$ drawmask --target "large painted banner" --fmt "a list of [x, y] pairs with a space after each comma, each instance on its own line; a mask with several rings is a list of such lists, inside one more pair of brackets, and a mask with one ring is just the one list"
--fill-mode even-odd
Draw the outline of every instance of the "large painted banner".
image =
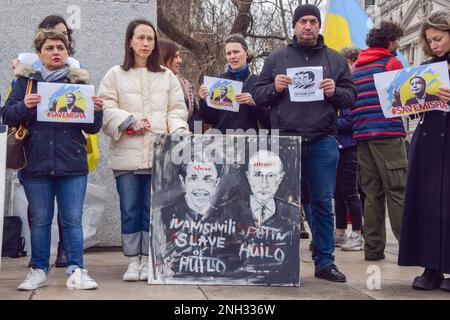
[[224, 136], [199, 135], [184, 137], [162, 137], [156, 147], [152, 175], [150, 265], [149, 284], [205, 284], [299, 286], [299, 246], [300, 240], [299, 231], [300, 211], [297, 203], [300, 195], [300, 138], [288, 137]]
[[[6, 180], [5, 182], [6, 164], [6, 152], [7, 130], [7, 126], [3, 125], [0, 125], [0, 248], [2, 248], [3, 231], [4, 215], [5, 186]], [[1, 253], [0, 255], [0, 270], [1, 268]]]
[[427, 65], [394, 71], [376, 74], [374, 76], [375, 83], [385, 117], [390, 118], [406, 116], [419, 113], [431, 111], [439, 111], [450, 112], [450, 106], [440, 99], [436, 94], [440, 87], [450, 87], [450, 85], [447, 62], [441, 62]]

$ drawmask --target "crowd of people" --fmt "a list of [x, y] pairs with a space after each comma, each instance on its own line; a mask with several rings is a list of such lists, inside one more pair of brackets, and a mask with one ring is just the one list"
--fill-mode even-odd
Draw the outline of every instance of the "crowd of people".
[[[95, 110], [93, 124], [37, 122], [37, 106], [42, 99], [37, 90], [37, 82], [84, 84], [89, 83], [89, 72], [74, 57], [72, 31], [61, 16], [48, 16], [39, 26], [34, 41], [37, 59], [33, 65], [26, 65], [17, 59], [12, 63], [15, 79], [1, 109], [2, 122], [12, 127], [26, 124], [29, 134], [26, 143], [27, 164], [18, 173], [29, 203], [32, 255], [28, 274], [17, 290], [31, 290], [48, 285], [51, 227], [56, 197], [60, 242], [57, 266], [67, 267], [67, 288], [72, 289], [95, 289], [98, 285], [88, 274], [83, 261], [82, 209], [87, 185], [88, 170], [85, 134], [97, 134], [101, 129], [110, 141], [108, 164], [114, 176], [120, 203], [123, 254], [130, 260], [123, 281], [147, 281], [149, 268], [149, 230], [153, 151], [156, 134], [190, 135], [194, 128], [194, 121], [201, 121], [225, 134], [230, 130], [266, 129], [277, 130], [281, 136], [298, 136], [302, 137], [301, 156], [302, 193], [300, 203], [312, 234], [311, 250], [315, 266], [315, 277], [335, 282], [346, 282], [346, 277], [335, 264], [335, 247], [345, 251], [364, 250], [365, 260], [374, 261], [385, 259], [386, 233], [386, 204], [393, 233], [400, 246], [398, 263], [402, 266], [419, 266], [424, 268], [424, 273], [414, 279], [412, 285], [414, 289], [450, 291], [450, 279], [443, 276], [450, 273], [450, 197], [446, 197], [450, 188], [450, 117], [447, 112], [435, 111], [420, 114], [420, 121], [407, 152], [405, 141], [407, 135], [401, 118], [385, 118], [373, 78], [375, 74], [405, 68], [396, 56], [404, 31], [397, 23], [384, 21], [367, 35], [367, 49], [346, 48], [340, 53], [326, 46], [324, 37], [319, 34], [322, 22], [319, 9], [312, 5], [301, 5], [294, 11], [293, 24], [294, 37], [289, 45], [274, 52], [267, 58], [259, 76], [250, 69], [252, 55], [244, 37], [235, 33], [225, 38], [226, 71], [216, 77], [244, 83], [242, 93], [236, 95], [239, 113], [209, 108], [206, 99], [212, 95], [207, 86], [201, 83], [198, 95], [181, 73], [182, 60], [179, 47], [172, 41], [159, 39], [157, 31], [150, 21], [136, 20], [130, 22], [125, 34], [124, 63], [110, 69], [103, 78], [96, 96], [92, 98]], [[445, 61], [450, 64], [450, 11], [438, 11], [423, 20], [420, 36], [421, 47], [431, 59], [423, 64]], [[293, 79], [286, 75], [286, 69], [295, 67], [323, 67], [323, 78], [318, 87], [324, 91], [324, 100], [310, 102], [293, 102], [288, 91]], [[450, 105], [450, 88], [441, 87], [437, 93], [438, 98]], [[345, 234], [349, 216], [352, 224], [351, 235]]]

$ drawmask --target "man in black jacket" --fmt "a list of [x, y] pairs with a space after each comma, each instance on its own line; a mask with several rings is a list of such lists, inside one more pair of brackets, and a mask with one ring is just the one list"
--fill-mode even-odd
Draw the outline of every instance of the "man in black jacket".
[[[351, 108], [356, 98], [356, 90], [353, 83], [350, 71], [343, 57], [339, 53], [325, 46], [323, 37], [319, 34], [321, 23], [320, 10], [312, 5], [302, 5], [295, 10], [293, 24], [295, 37], [290, 45], [275, 52], [268, 57], [254, 91], [255, 103], [263, 105], [270, 105], [271, 127], [279, 130], [281, 135], [296, 136], [302, 136], [302, 178], [304, 185], [308, 191], [308, 195], [302, 194], [302, 200], [313, 235], [313, 257], [316, 267], [315, 276], [329, 281], [342, 282], [346, 281], [345, 275], [339, 272], [334, 263], [334, 221], [332, 207], [332, 201], [335, 185], [337, 164], [339, 155], [336, 139], [336, 109], [341, 108]], [[319, 85], [324, 91], [325, 100], [321, 101], [307, 102], [294, 102], [290, 101], [289, 86], [293, 80], [286, 75], [288, 68], [307, 67], [318, 67], [322, 66], [324, 78]]]

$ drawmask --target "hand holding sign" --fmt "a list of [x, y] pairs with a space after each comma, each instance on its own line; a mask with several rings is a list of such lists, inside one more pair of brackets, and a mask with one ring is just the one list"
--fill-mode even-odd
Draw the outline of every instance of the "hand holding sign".
[[199, 95], [201, 99], [204, 99], [210, 95], [210, 93], [207, 87], [203, 84], [200, 87], [199, 91]]
[[94, 103], [94, 110], [95, 112], [99, 112], [102, 111], [103, 105], [103, 101], [100, 97], [94, 96], [93, 95], [92, 99]]
[[277, 75], [275, 79], [275, 89], [278, 93], [282, 93], [285, 90], [292, 84], [292, 79], [289, 77], [285, 75]]
[[26, 96], [25, 95], [24, 102], [25, 106], [29, 109], [35, 108], [41, 101], [41, 96], [37, 94], [30, 94]]
[[437, 93], [437, 94], [441, 100], [442, 99], [444, 102], [449, 103], [450, 103], [450, 88], [444, 87], [440, 87]]
[[329, 98], [331, 98], [335, 95], [336, 89], [336, 85], [334, 80], [330, 79], [325, 79], [320, 82], [319, 90], [320, 89], [324, 90], [324, 94]]
[[256, 104], [251, 94], [249, 93], [243, 93], [241, 94], [237, 94], [236, 97], [236, 101], [240, 104], [244, 104], [252, 106], [256, 106]]

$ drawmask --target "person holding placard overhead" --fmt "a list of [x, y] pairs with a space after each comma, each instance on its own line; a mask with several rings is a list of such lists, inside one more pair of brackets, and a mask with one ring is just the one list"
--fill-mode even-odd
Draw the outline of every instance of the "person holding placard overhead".
[[[269, 129], [269, 121], [268, 114], [264, 108], [260, 108], [255, 102], [252, 95], [253, 89], [258, 77], [251, 73], [249, 65], [253, 57], [243, 36], [239, 34], [235, 34], [228, 36], [225, 40], [225, 51], [227, 63], [227, 71], [216, 78], [243, 82], [243, 86], [242, 93], [236, 95], [236, 100], [239, 104], [239, 112], [214, 109], [207, 105], [206, 98], [211, 96], [210, 90], [203, 84], [200, 88], [199, 92], [200, 100], [200, 114], [203, 121], [208, 124], [212, 125], [212, 128], [220, 130], [222, 133], [226, 133], [226, 129], [235, 130], [241, 129], [245, 131], [252, 129], [257, 131], [261, 128]], [[227, 87], [220, 88], [220, 96], [213, 97], [210, 99], [231, 104]]]
[[[336, 173], [339, 155], [336, 137], [336, 109], [350, 108], [354, 103], [356, 92], [349, 69], [345, 60], [339, 53], [329, 48], [325, 44], [323, 36], [319, 34], [321, 23], [320, 9], [313, 5], [302, 5], [296, 8], [293, 21], [294, 37], [290, 45], [273, 53], [267, 58], [259, 79], [255, 86], [254, 97], [257, 105], [271, 105], [270, 116], [272, 129], [279, 129], [281, 135], [302, 137], [302, 189], [309, 192], [302, 192], [302, 200], [313, 235], [313, 256], [315, 263], [315, 277], [336, 282], [346, 282], [346, 277], [338, 269], [334, 263], [334, 218], [332, 204], [336, 180]], [[317, 93], [322, 89], [324, 98], [300, 102], [291, 100], [291, 94], [295, 91], [292, 78], [286, 75], [291, 68], [299, 68], [298, 72], [307, 71], [301, 67], [318, 67], [323, 70], [323, 79], [314, 79], [319, 82]]]
[[[432, 290], [440, 288], [446, 291], [450, 291], [450, 278], [444, 279], [444, 274], [450, 274], [450, 145], [450, 114], [442, 111], [430, 111], [419, 115], [421, 119], [413, 136], [410, 148], [408, 173], [398, 261], [400, 266], [420, 266], [425, 268], [423, 274], [415, 278], [412, 284], [413, 289]], [[431, 14], [422, 24], [420, 35], [420, 42], [425, 53], [433, 59], [422, 63], [427, 64], [441, 62], [450, 63], [450, 12], [442, 10]], [[450, 106], [450, 88], [441, 87], [437, 95]]]
[[41, 101], [41, 97], [37, 92], [37, 82], [84, 84], [89, 81], [88, 71], [75, 68], [67, 64], [68, 54], [68, 40], [62, 33], [54, 31], [39, 30], [34, 40], [35, 48], [43, 65], [37, 70], [32, 68], [15, 70], [19, 73], [5, 106], [1, 110], [3, 121], [10, 126], [27, 125], [29, 133], [25, 147], [27, 158], [27, 166], [21, 170], [21, 178], [32, 214], [31, 221], [31, 241], [33, 266], [25, 280], [19, 285], [18, 290], [33, 290], [48, 284], [51, 227], [54, 210], [54, 201], [56, 196], [62, 227], [63, 240], [67, 256], [67, 288], [72, 289], [94, 289], [98, 286], [83, 267], [83, 245], [82, 210], [87, 184], [88, 168], [86, 154], [86, 140], [82, 131], [92, 134], [98, 133], [102, 126], [103, 110], [103, 102], [99, 97], [93, 97], [94, 109], [94, 124], [81, 124], [37, 122], [37, 106]]
[[128, 267], [122, 278], [125, 281], [147, 281], [148, 279], [151, 175], [153, 159], [153, 149], [157, 134], [184, 134], [189, 133], [187, 124], [188, 112], [185, 102], [182, 88], [179, 81], [172, 71], [160, 65], [160, 58], [158, 36], [155, 27], [147, 20], [134, 20], [128, 24], [125, 39], [125, 56], [123, 64], [110, 69], [101, 82], [99, 94], [105, 101], [105, 118], [103, 130], [110, 139], [110, 156], [107, 164], [113, 171], [120, 200], [122, 239], [123, 254], [129, 259]]

